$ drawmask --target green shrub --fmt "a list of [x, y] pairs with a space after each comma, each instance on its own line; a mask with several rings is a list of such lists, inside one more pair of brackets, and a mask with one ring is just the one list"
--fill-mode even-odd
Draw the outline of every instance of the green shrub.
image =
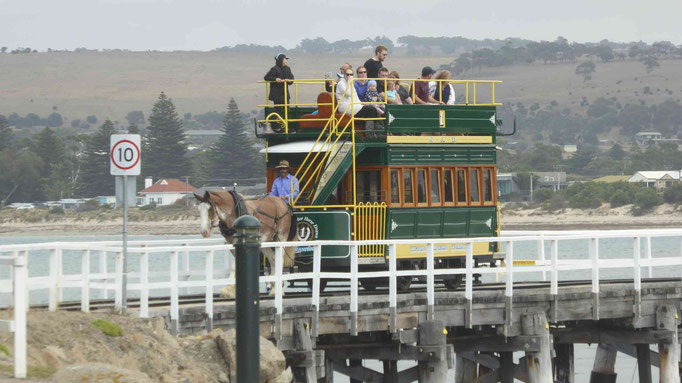
[[3, 344], [0, 344], [0, 352], [4, 353], [5, 355], [9, 357], [10, 355], [9, 349]]
[[678, 182], [667, 188], [663, 194], [663, 198], [666, 203], [675, 204], [682, 204], [682, 182]]
[[546, 188], [542, 188], [537, 190], [533, 192], [533, 201], [538, 203], [542, 203], [551, 199], [554, 193], [551, 189]]
[[640, 188], [635, 194], [635, 204], [637, 208], [643, 211], [646, 211], [654, 207], [663, 203], [663, 200], [653, 188]]
[[634, 198], [627, 191], [623, 190], [616, 190], [609, 200], [609, 202], [612, 208], [618, 207], [634, 203]]
[[92, 199], [85, 201], [83, 204], [78, 207], [77, 211], [82, 212], [97, 210], [99, 209], [99, 202], [93, 199]]
[[56, 206], [49, 209], [49, 214], [60, 215], [66, 214], [62, 206]]
[[151, 211], [155, 210], [157, 204], [151, 203], [140, 207], [139, 210], [144, 211]]
[[565, 209], [567, 202], [564, 193], [558, 192], [553, 195], [550, 199], [542, 203], [542, 209], [550, 212]]
[[104, 319], [99, 319], [92, 322], [92, 326], [101, 331], [107, 336], [116, 337], [122, 336], [123, 332], [121, 328], [117, 325]]

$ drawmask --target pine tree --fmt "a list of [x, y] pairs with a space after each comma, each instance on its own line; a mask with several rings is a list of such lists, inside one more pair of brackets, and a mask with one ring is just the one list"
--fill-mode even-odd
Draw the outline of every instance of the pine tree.
[[148, 119], [149, 123], [148, 132], [145, 136], [143, 147], [142, 159], [143, 163], [142, 170], [146, 176], [170, 178], [180, 178], [189, 174], [191, 170], [189, 161], [185, 156], [187, 152], [186, 136], [183, 127], [183, 122], [179, 117], [171, 100], [162, 92], [153, 107], [151, 114]]
[[0, 114], [0, 152], [6, 148], [10, 147], [13, 137], [11, 129], [5, 117]]
[[210, 156], [213, 162], [211, 174], [212, 178], [233, 180], [238, 179], [252, 178], [260, 176], [259, 171], [262, 167], [262, 164], [253, 145], [253, 141], [247, 134], [243, 124], [238, 106], [234, 99], [230, 99], [228, 106], [227, 112], [223, 121], [223, 126], [222, 130], [224, 133], [210, 150]]
[[115, 178], [110, 175], [110, 160], [109, 156], [110, 144], [110, 135], [117, 133], [111, 120], [106, 120], [96, 133], [88, 138], [85, 144], [85, 148], [81, 156], [80, 172], [77, 181], [76, 194], [81, 197], [94, 197], [100, 195], [113, 195], [115, 191]]
[[42, 172], [41, 171], [43, 177], [49, 177], [53, 168], [64, 164], [66, 157], [65, 147], [63, 141], [55, 135], [54, 131], [48, 127], [47, 127], [34, 136], [33, 150], [42, 160], [44, 164]]

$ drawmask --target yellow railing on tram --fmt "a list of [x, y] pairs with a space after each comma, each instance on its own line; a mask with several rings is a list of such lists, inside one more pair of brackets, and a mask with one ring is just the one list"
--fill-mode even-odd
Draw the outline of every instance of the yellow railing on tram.
[[[370, 240], [381, 240], [385, 239], [386, 231], [386, 202], [374, 202], [362, 203], [356, 205], [354, 219], [355, 224], [354, 226], [355, 240], [361, 241]], [[358, 246], [358, 257], [384, 257], [385, 245], [368, 245]]]

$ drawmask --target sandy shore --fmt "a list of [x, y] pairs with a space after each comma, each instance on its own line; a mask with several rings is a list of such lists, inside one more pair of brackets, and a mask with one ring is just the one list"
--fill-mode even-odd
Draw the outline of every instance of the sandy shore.
[[[597, 209], [587, 210], [566, 209], [562, 211], [550, 213], [537, 209], [515, 210], [503, 209], [502, 214], [502, 230], [548, 230], [603, 229], [660, 228], [682, 227], [682, 209], [669, 205], [663, 205], [646, 215], [633, 217], [628, 206], [614, 209], [610, 209], [606, 206]], [[64, 236], [87, 235], [114, 235], [122, 232], [121, 219], [101, 222], [91, 221], [66, 220], [49, 222], [26, 223], [8, 222], [0, 223], [0, 236]], [[199, 218], [188, 218], [181, 220], [129, 222], [129, 235], [190, 235], [199, 234]]]

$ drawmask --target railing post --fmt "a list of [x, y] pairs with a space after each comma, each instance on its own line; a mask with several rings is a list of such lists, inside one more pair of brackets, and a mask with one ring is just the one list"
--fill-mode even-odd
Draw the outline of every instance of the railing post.
[[[235, 221], [234, 226], [236, 233], [233, 237], [235, 249], [236, 267], [236, 313], [237, 317], [236, 326], [237, 337], [236, 341], [237, 367], [237, 382], [257, 382], [260, 375], [260, 348], [259, 321], [260, 317], [259, 308], [259, 268], [260, 234], [261, 222], [252, 216], [246, 215], [240, 217]], [[281, 284], [281, 280], [277, 280], [276, 287]], [[277, 266], [277, 271], [282, 270]]]
[[178, 275], [178, 252], [172, 250], [170, 260], [170, 306], [171, 332], [173, 335], [177, 335], [179, 331], [179, 301], [178, 294], [179, 296], [178, 282], [179, 284]]
[[651, 264], [652, 256], [651, 242], [651, 238], [652, 237], [649, 236], [645, 237], [645, 255], [648, 262], [648, 278], [652, 278], [652, 268]]
[[90, 279], [90, 250], [83, 250], [81, 260], [81, 277], [82, 281], [81, 294], [81, 312], [89, 312], [90, 288], [89, 289]]
[[391, 333], [397, 332], [397, 278], [396, 274], [397, 266], [397, 250], [395, 244], [390, 244], [389, 247], [389, 329]]
[[590, 238], [589, 247], [589, 254], [591, 259], [592, 265], [592, 282], [591, 286], [592, 304], [592, 316], [595, 321], [599, 320], [599, 293], [600, 283], [599, 260], [599, 238]]
[[505, 336], [509, 336], [512, 324], [513, 294], [513, 270], [514, 256], [513, 252], [514, 244], [512, 241], [508, 241], [506, 250], [506, 272], [505, 295], [505, 325], [504, 330]]
[[123, 253], [117, 251], [115, 261], [115, 311], [122, 314], [123, 308]]
[[102, 280], [104, 285], [102, 297], [104, 300], [108, 299], [108, 289], [106, 285], [108, 281], [107, 274], [107, 254], [106, 250], [99, 251], [99, 257], [98, 264], [99, 274], [104, 275], [104, 277]]
[[49, 274], [50, 278], [49, 291], [49, 298], [48, 307], [49, 311], [56, 311], [58, 308], [58, 278], [57, 274], [58, 266], [57, 248], [50, 250], [50, 255]]
[[473, 289], [473, 242], [468, 242], [466, 249], [466, 256], [465, 265], [466, 269], [465, 292], [466, 305], [465, 310], [465, 328], [472, 328], [472, 311]]
[[275, 284], [275, 294], [274, 298], [276, 311], [275, 324], [275, 334], [277, 341], [282, 341], [282, 329], [281, 331], [282, 321], [283, 306], [282, 283], [278, 282], [281, 281], [283, 270], [283, 247], [279, 246], [274, 249], [275, 255], [275, 266], [274, 274], [277, 280]]
[[434, 247], [433, 243], [428, 243], [427, 246], [427, 321], [434, 320], [434, 306], [435, 302], [434, 285]]
[[351, 271], [350, 282], [351, 295], [350, 304], [350, 332], [352, 336], [356, 336], [358, 333], [357, 323], [358, 307], [358, 245], [352, 245], [351, 248], [350, 273]]
[[550, 321], [554, 322], [558, 321], [558, 240], [550, 240], [551, 262], [551, 278], [550, 293], [552, 296], [551, 308], [550, 317], [551, 315]]
[[318, 335], [319, 307], [320, 293], [320, 282], [321, 260], [321, 245], [315, 245], [313, 253], [313, 280], [312, 287], [313, 285], [312, 296], [313, 316], [311, 328], [311, 336], [317, 339]]
[[[183, 252], [182, 261], [183, 281], [188, 281], [190, 278], [189, 272], [190, 268], [189, 256], [189, 252], [186, 248], [188, 243], [183, 243], [182, 246], [184, 248]], [[186, 287], [182, 290], [184, 295], [189, 295], [190, 293], [190, 287]]]
[[206, 324], [206, 328], [208, 332], [212, 331], [213, 327], [213, 279], [214, 269], [213, 265], [214, 261], [214, 250], [209, 250], [206, 256], [205, 273], [206, 290], [205, 291], [205, 302]]
[[[537, 243], [538, 247], [538, 255], [542, 265], [544, 266], [546, 261], [545, 246], [544, 233], [540, 232], [540, 238]], [[546, 282], [546, 272], [543, 268], [542, 275], [542, 280]]]
[[640, 253], [640, 237], [635, 237], [633, 240], [633, 256], [634, 268], [633, 266], [634, 274], [634, 283], [635, 295], [634, 300], [635, 300], [633, 309], [635, 316], [635, 320], [637, 321], [641, 319], [641, 276]]
[[147, 318], [149, 315], [149, 255], [147, 251], [143, 251], [140, 255], [139, 279], [140, 287], [140, 318]]
[[27, 306], [26, 295], [28, 278], [27, 269], [27, 252], [22, 251], [19, 256], [15, 257], [13, 266], [14, 278], [13, 294], [14, 298], [14, 357], [15, 361], [14, 370], [14, 374], [15, 378], [26, 378], [27, 374]]

